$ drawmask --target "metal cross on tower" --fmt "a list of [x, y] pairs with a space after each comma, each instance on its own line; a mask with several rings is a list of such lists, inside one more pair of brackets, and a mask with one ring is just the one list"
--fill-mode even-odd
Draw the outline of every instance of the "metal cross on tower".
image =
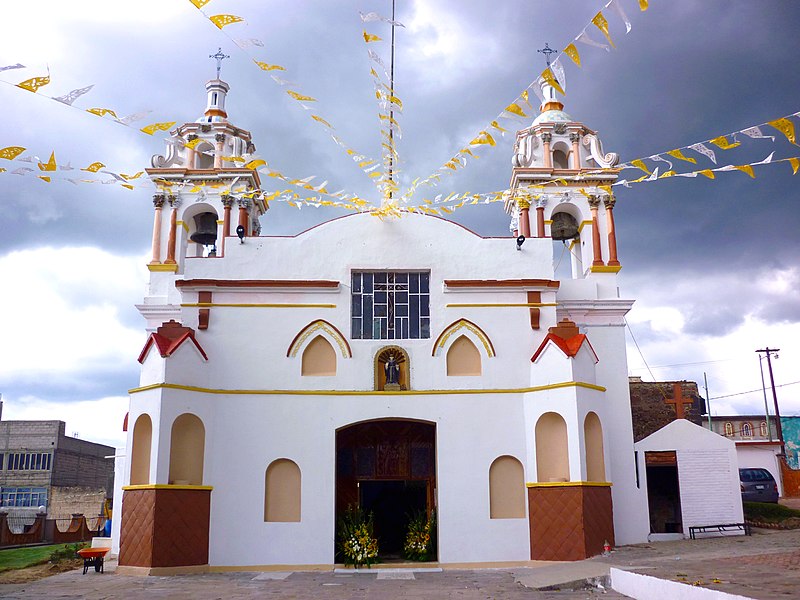
[[546, 59], [547, 67], [550, 67], [550, 55], [558, 52], [551, 48], [550, 49], [548, 41], [543, 49], [538, 49], [537, 52], [545, 55]]
[[216, 71], [216, 78], [219, 79], [220, 75], [222, 59], [223, 60], [231, 57], [222, 53], [220, 46], [216, 54], [210, 55], [209, 54], [209, 58], [216, 59], [217, 64]]

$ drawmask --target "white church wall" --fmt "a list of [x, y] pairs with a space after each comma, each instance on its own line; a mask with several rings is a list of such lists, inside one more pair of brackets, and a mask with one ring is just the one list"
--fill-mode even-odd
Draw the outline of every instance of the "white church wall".
[[144, 386], [164, 382], [165, 380], [166, 368], [165, 359], [161, 356], [157, 347], [153, 344], [146, 355], [144, 360], [141, 365], [140, 376], [140, 386]]

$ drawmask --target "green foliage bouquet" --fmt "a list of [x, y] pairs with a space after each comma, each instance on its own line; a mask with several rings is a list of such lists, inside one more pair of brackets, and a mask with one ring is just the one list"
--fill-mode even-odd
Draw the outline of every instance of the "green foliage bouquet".
[[376, 560], [378, 553], [378, 541], [373, 535], [373, 513], [366, 515], [358, 508], [349, 507], [339, 525], [339, 547], [344, 559], [345, 566], [351, 564], [356, 568], [365, 565], [369, 568]]
[[432, 510], [429, 516], [425, 511], [419, 511], [410, 519], [407, 533], [404, 545], [404, 556], [410, 560], [424, 561], [432, 560], [435, 556], [434, 546], [435, 534], [435, 512]]

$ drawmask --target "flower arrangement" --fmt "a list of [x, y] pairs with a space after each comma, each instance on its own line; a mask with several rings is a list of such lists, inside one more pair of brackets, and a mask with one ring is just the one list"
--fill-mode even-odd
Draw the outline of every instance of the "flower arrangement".
[[435, 511], [431, 511], [429, 516], [426, 511], [420, 511], [410, 518], [404, 546], [404, 556], [410, 560], [423, 561], [432, 560], [435, 556], [434, 544], [435, 538]]
[[373, 517], [372, 512], [366, 515], [358, 508], [349, 507], [339, 524], [339, 548], [344, 558], [344, 562], [346, 566], [350, 564], [357, 568], [365, 564], [369, 568], [376, 560], [378, 553], [378, 541], [373, 535]]

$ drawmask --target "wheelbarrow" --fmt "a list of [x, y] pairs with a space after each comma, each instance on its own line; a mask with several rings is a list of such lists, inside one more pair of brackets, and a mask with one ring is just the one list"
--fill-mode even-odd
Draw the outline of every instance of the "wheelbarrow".
[[103, 573], [104, 571], [104, 556], [112, 549], [99, 547], [97, 548], [84, 548], [77, 551], [77, 554], [84, 560], [83, 570], [83, 574], [86, 574], [89, 568], [93, 566], [96, 572]]

